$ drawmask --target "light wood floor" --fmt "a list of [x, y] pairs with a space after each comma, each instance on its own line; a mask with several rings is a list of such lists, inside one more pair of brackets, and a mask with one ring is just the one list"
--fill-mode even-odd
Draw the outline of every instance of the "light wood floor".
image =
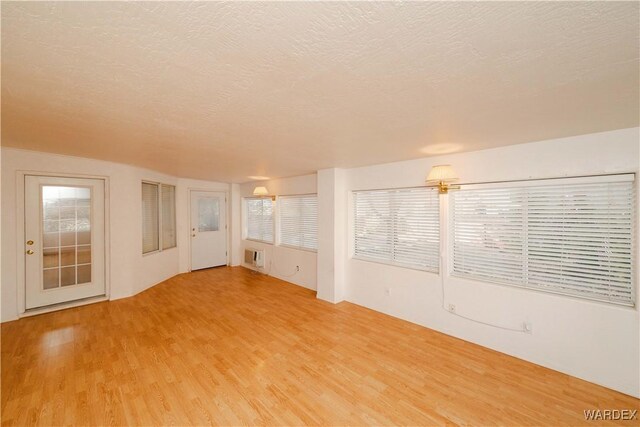
[[240, 268], [220, 268], [178, 276], [135, 297], [26, 318], [2, 325], [2, 425], [267, 425], [388, 425], [392, 424], [419, 425], [527, 425], [598, 424], [584, 422], [583, 410], [599, 408], [640, 408], [640, 400], [348, 303], [333, 305], [317, 300], [311, 291]]

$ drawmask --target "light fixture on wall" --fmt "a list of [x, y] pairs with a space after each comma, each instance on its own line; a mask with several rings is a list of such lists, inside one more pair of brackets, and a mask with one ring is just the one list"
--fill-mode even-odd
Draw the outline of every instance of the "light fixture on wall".
[[260, 196], [260, 197], [269, 195], [269, 193], [266, 187], [262, 186], [256, 186], [253, 192], [254, 197], [255, 196]]
[[438, 187], [439, 191], [439, 194], [447, 194], [449, 190], [454, 189], [459, 189], [460, 187], [456, 185], [451, 185], [450, 183], [458, 179], [451, 165], [437, 165], [433, 166], [426, 179], [427, 186], [431, 186]]

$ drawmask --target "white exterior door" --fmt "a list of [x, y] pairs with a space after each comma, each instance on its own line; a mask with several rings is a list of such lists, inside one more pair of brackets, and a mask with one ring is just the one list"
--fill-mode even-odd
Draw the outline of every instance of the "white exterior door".
[[191, 191], [191, 270], [195, 270], [225, 265], [227, 264], [227, 237], [226, 214], [226, 198], [223, 192]]
[[25, 267], [25, 297], [26, 309], [30, 309], [98, 296], [105, 295], [105, 242], [104, 181], [97, 179], [84, 179], [38, 176], [25, 176], [25, 240], [24, 245]]

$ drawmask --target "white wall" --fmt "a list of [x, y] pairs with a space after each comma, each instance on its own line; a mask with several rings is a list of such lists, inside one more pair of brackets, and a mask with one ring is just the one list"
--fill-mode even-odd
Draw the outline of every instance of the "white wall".
[[[507, 331], [476, 323], [451, 314], [441, 308], [441, 278], [435, 274], [352, 259], [349, 255], [346, 268], [347, 295], [345, 300], [379, 311], [602, 385], [636, 396], [640, 396], [640, 382], [639, 317], [637, 309], [624, 307], [475, 281], [463, 280], [445, 276], [446, 294], [445, 304], [455, 304], [457, 313], [482, 321], [518, 329], [525, 320], [532, 323], [533, 334]], [[466, 153], [456, 154], [347, 170], [347, 191], [423, 185], [426, 174], [434, 164], [451, 164], [465, 183], [639, 171], [639, 129], [635, 128]], [[348, 208], [340, 220], [348, 223], [350, 215]]]
[[[17, 226], [19, 219], [16, 214], [18, 170], [43, 173], [100, 176], [108, 179], [109, 208], [109, 265], [110, 299], [118, 299], [136, 294], [180, 272], [189, 271], [189, 241], [188, 192], [189, 188], [228, 191], [228, 184], [182, 179], [126, 165], [89, 159], [7, 148], [2, 148], [2, 187], [1, 191], [2, 213], [1, 321], [6, 321], [18, 318], [18, 298], [17, 265], [18, 243]], [[157, 181], [176, 186], [176, 199], [177, 247], [153, 254], [142, 255], [141, 228], [141, 180]]]
[[[242, 251], [247, 248], [265, 251], [265, 267], [258, 270], [264, 273], [310, 289], [315, 290], [317, 281], [317, 252], [296, 249], [247, 240], [243, 237], [247, 234], [242, 229], [242, 238], [241, 245]], [[288, 195], [317, 194], [317, 178], [314, 174], [297, 177], [245, 183], [239, 186], [239, 198], [251, 197], [255, 186], [265, 186], [269, 191], [270, 195], [283, 196]], [[245, 264], [243, 254], [237, 254], [241, 257], [241, 264], [249, 268], [253, 268], [250, 264]], [[241, 213], [244, 208], [243, 204], [237, 212]], [[296, 271], [296, 266], [299, 266], [299, 271]], [[241, 222], [236, 219], [236, 224]]]

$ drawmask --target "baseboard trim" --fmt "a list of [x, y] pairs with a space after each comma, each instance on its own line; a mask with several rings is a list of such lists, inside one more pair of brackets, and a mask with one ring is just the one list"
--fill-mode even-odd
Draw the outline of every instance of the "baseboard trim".
[[67, 309], [91, 304], [100, 302], [109, 301], [108, 297], [104, 295], [100, 296], [92, 297], [76, 300], [69, 302], [61, 303], [48, 306], [31, 309], [19, 314], [18, 319], [22, 318], [34, 316], [38, 315]]

